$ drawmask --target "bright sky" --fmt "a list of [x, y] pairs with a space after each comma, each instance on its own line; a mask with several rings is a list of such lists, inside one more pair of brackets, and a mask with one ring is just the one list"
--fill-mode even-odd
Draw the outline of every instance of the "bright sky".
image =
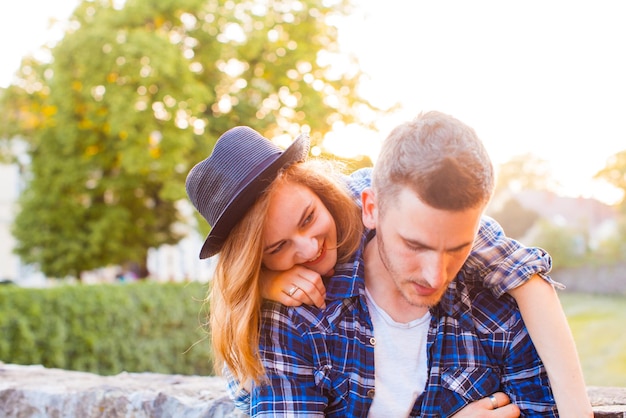
[[[626, 26], [624, 22], [626, 3], [620, 0], [528, 0], [521, 2], [498, 0], [447, 0], [433, 1], [411, 0], [356, 0], [359, 10], [339, 28], [344, 49], [357, 55], [364, 71], [371, 76], [361, 94], [382, 107], [399, 101], [405, 109], [398, 115], [381, 121], [379, 135], [357, 135], [351, 130], [339, 134], [341, 141], [327, 141], [339, 153], [338, 142], [348, 150], [359, 149], [374, 156], [380, 141], [392, 127], [424, 110], [438, 110], [454, 115], [474, 128], [482, 139], [496, 164], [504, 162], [514, 156], [531, 152], [550, 163], [554, 176], [563, 186], [563, 194], [610, 199], [617, 195], [606, 195], [608, 186], [590, 181], [592, 176], [604, 166], [608, 157], [626, 148]], [[51, 18], [66, 18], [78, 2], [74, 0], [22, 0], [0, 3], [0, 42], [2, 57], [0, 68], [0, 87], [9, 85], [22, 57], [58, 34], [48, 30]]]

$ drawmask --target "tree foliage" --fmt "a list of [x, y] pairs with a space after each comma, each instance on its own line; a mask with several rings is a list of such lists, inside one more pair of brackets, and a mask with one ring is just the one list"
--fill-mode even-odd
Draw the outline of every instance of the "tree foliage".
[[548, 190], [555, 185], [552, 179], [550, 166], [548, 162], [532, 154], [524, 154], [512, 157], [509, 161], [502, 164], [498, 167], [497, 175], [496, 194], [498, 194], [505, 190], [509, 190], [515, 192], [522, 190]]
[[339, 72], [328, 64], [328, 57], [337, 52], [337, 33], [331, 18], [350, 12], [348, 0], [276, 0], [268, 2], [220, 0], [127, 0], [121, 8], [112, 0], [84, 0], [76, 10], [64, 39], [51, 50], [51, 62], [23, 61], [16, 83], [2, 95], [3, 120], [0, 136], [20, 137], [29, 142], [30, 171], [13, 232], [18, 242], [16, 251], [27, 263], [36, 263], [48, 277], [79, 276], [81, 271], [128, 261], [144, 263], [148, 248], [180, 240], [175, 227], [180, 218], [175, 203], [185, 197], [184, 180], [191, 166], [208, 155], [218, 136], [237, 124], [249, 124], [269, 137], [293, 137], [303, 130], [310, 130], [315, 143], [336, 123], [353, 123], [360, 108], [374, 109], [357, 95], [360, 71]]

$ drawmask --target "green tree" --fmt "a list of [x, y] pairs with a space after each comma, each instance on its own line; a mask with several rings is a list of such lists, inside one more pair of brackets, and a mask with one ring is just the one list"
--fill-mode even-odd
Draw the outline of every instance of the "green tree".
[[335, 122], [357, 122], [356, 113], [364, 107], [377, 111], [355, 93], [361, 75], [357, 68], [339, 74], [323, 59], [338, 52], [337, 33], [331, 18], [350, 12], [348, 0], [278, 0], [269, 2], [220, 0], [127, 0], [120, 9], [112, 0], [84, 0], [76, 10], [64, 39], [51, 50], [52, 62], [23, 61], [18, 82], [3, 95], [1, 104], [7, 115], [0, 134], [23, 137], [29, 144], [30, 168], [27, 187], [20, 199], [21, 208], [12, 231], [19, 242], [16, 251], [25, 262], [38, 264], [45, 274], [53, 277], [80, 276], [80, 272], [105, 265], [135, 262], [144, 265], [148, 248], [179, 240], [175, 226], [180, 217], [175, 203], [185, 197], [184, 180], [190, 167], [208, 154], [221, 133], [238, 124], [250, 124], [269, 137], [291, 136], [308, 129], [317, 143]]
[[548, 190], [554, 186], [554, 182], [552, 179], [550, 166], [548, 162], [532, 154], [528, 154], [518, 155], [513, 157], [508, 161], [500, 165], [497, 171], [497, 178], [495, 194], [500, 194], [505, 190], [509, 190], [515, 192], [526, 189], [535, 190]]

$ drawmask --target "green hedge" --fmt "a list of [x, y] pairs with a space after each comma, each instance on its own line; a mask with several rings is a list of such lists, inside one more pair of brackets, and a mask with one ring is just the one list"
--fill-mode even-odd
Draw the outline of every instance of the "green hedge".
[[92, 372], [103, 375], [110, 375], [122, 372], [154, 372], [170, 374], [205, 375], [212, 374], [210, 346], [206, 333], [201, 324], [204, 320], [202, 302], [207, 286], [199, 283], [175, 284], [171, 283], [137, 282], [125, 284], [87, 285], [66, 285], [43, 289], [22, 288], [8, 285], [0, 286], [0, 361], [16, 364], [40, 364], [46, 367]]

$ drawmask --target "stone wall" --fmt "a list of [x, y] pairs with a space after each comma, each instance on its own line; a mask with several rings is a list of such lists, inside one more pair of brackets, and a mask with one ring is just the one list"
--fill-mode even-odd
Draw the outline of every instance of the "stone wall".
[[149, 373], [124, 373], [114, 376], [101, 376], [89, 373], [44, 368], [40, 366], [21, 366], [0, 363], [0, 418], [174, 418], [239, 418], [244, 415], [238, 413], [226, 393], [224, 381], [218, 377], [211, 377], [168, 375]]
[[[243, 418], [228, 398], [223, 380], [218, 377], [167, 375], [148, 373], [124, 373], [114, 376], [101, 376], [88, 373], [44, 368], [40, 366], [27, 366], [4, 364], [0, 362], [0, 417], [5, 418], [172, 418]], [[609, 418], [626, 418], [626, 388], [590, 387], [589, 391], [596, 417]]]

